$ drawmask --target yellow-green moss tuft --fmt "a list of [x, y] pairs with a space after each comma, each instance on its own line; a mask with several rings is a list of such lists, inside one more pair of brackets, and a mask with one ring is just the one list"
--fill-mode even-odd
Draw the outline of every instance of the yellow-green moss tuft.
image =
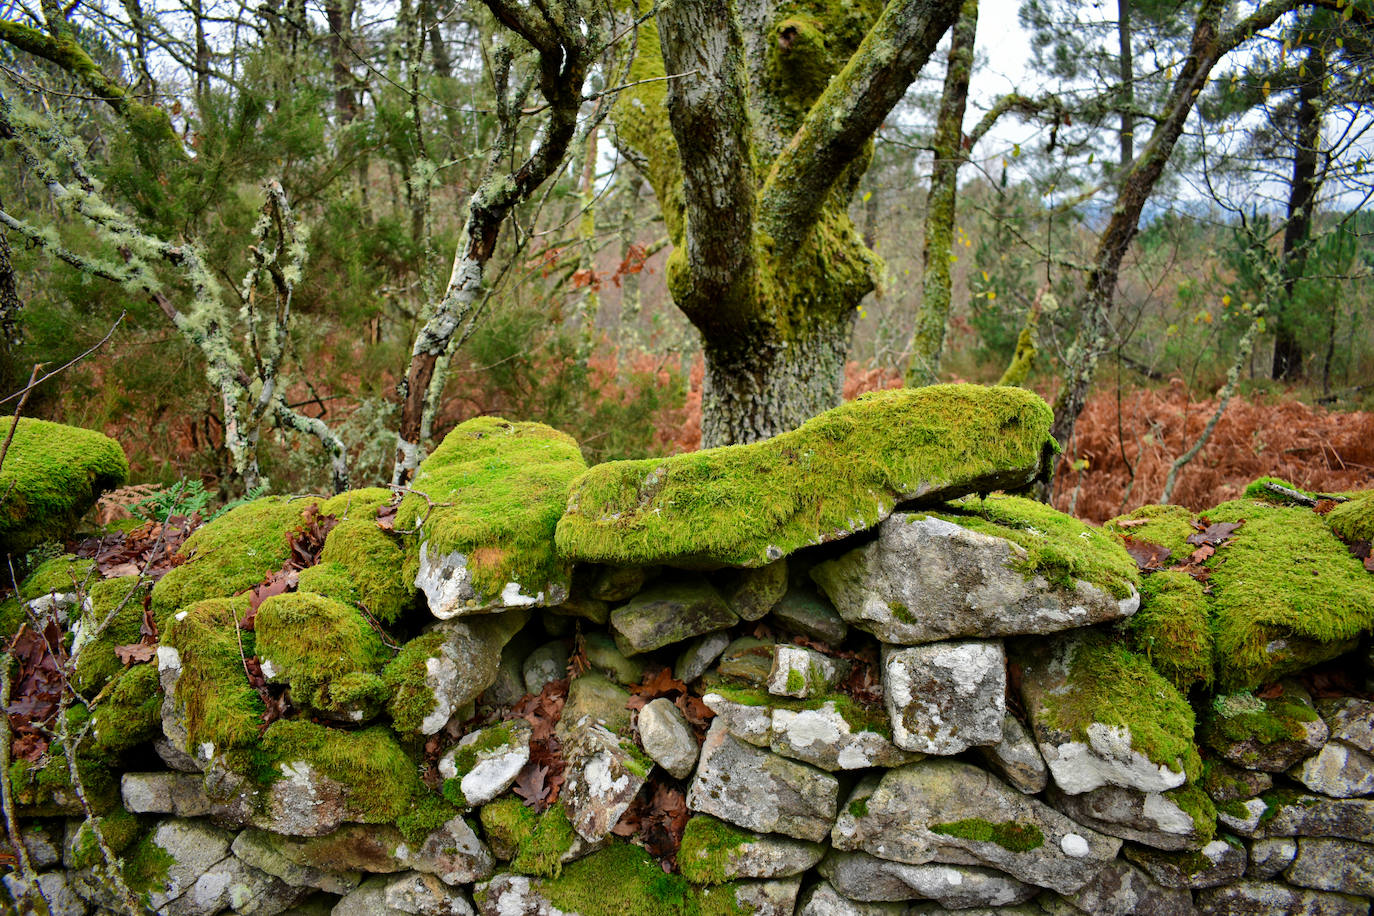
[[[139, 642], [144, 612], [143, 601], [147, 585], [136, 575], [100, 581], [93, 582], [88, 591], [90, 605], [81, 617], [82, 639], [71, 681], [76, 690], [87, 696], [95, 696], [124, 666], [115, 653], [116, 646]], [[103, 629], [97, 630], [108, 617], [110, 622]]]
[[1185, 695], [1194, 684], [1210, 685], [1213, 677], [1212, 635], [1208, 619], [1207, 600], [1200, 583], [1184, 572], [1167, 570], [1144, 576], [1141, 587], [1141, 605], [1137, 613], [1126, 621], [1125, 627], [1131, 638], [1133, 647], [1148, 658], [1157, 670], [1167, 678]]
[[145, 663], [131, 666], [118, 676], [113, 687], [97, 707], [93, 715], [93, 735], [98, 746], [113, 751], [122, 751], [161, 736], [161, 696], [156, 663]]
[[1374, 490], [1353, 494], [1348, 501], [1337, 505], [1326, 517], [1326, 521], [1330, 528], [1339, 538], [1348, 543], [1363, 540], [1374, 540]]
[[711, 449], [664, 459], [613, 462], [597, 466], [577, 480], [556, 534], [560, 554], [571, 559], [620, 565], [682, 562], [758, 567], [800, 548], [873, 526], [889, 514], [898, 501], [923, 497], [948, 498], [979, 489], [1025, 486], [1039, 471], [1043, 451], [1050, 446], [1050, 410], [1036, 395], [1019, 389], [947, 385], [870, 393], [815, 418], [795, 430], [755, 444]]
[[248, 610], [248, 597], [201, 600], [187, 608], [182, 619], [173, 621], [163, 634], [162, 645], [178, 650], [181, 668], [175, 692], [178, 704], [183, 708], [189, 739], [195, 746], [207, 741], [219, 750], [247, 747], [257, 743], [264, 707], [257, 691], [248, 684], [243, 658], [255, 654], [254, 632], [236, 633], [236, 623]]
[[929, 829], [933, 833], [955, 837], [977, 842], [991, 842], [1012, 852], [1028, 852], [1044, 845], [1044, 835], [1036, 824], [1013, 821], [1001, 822], [990, 822], [982, 819], [970, 818], [953, 822], [932, 824]]
[[720, 884], [729, 880], [730, 858], [746, 844], [752, 842], [756, 837], [735, 826], [706, 815], [695, 815], [687, 822], [678, 853], [678, 862], [682, 875], [695, 884]]
[[52, 593], [72, 593], [83, 592], [99, 579], [95, 571], [95, 560], [83, 559], [70, 555], [64, 555], [44, 561], [36, 567], [19, 586], [19, 596], [27, 601]]
[[483, 806], [479, 815], [480, 821], [495, 850], [509, 858], [511, 870], [524, 874], [555, 878], [563, 870], [562, 859], [572, 847], [576, 837], [562, 804], [555, 804], [539, 815], [516, 798], [507, 796]]
[[377, 619], [388, 624], [396, 621], [413, 602], [416, 594], [413, 577], [402, 577], [405, 555], [399, 543], [370, 520], [355, 518], [339, 522], [330, 532], [319, 558], [321, 564], [341, 569], [349, 583], [348, 594], [328, 594], [332, 597], [360, 604]]
[[621, 916], [626, 913], [641, 913], [659, 916], [707, 916], [748, 912], [735, 902], [735, 885], [727, 884], [712, 888], [694, 888], [683, 876], [665, 873], [656, 859], [637, 846], [617, 843], [567, 865], [558, 877], [539, 882], [539, 891], [556, 908], [586, 916]]
[[347, 676], [378, 673], [389, 658], [389, 651], [378, 634], [355, 607], [319, 595], [297, 592], [270, 597], [259, 606], [255, 624], [257, 654], [264, 663], [270, 663], [276, 674], [289, 684], [295, 703], [314, 709], [335, 712], [345, 711], [331, 691], [332, 683]]
[[427, 684], [427, 663], [430, 658], [437, 657], [447, 638], [442, 631], [431, 631], [406, 643], [398, 654], [384, 669], [382, 676], [391, 697], [388, 710], [399, 733], [417, 733], [424, 719], [434, 711], [437, 701], [432, 690]]
[[345, 491], [327, 499], [320, 503], [319, 511], [321, 515], [332, 516], [340, 521], [355, 520], [374, 521], [379, 509], [390, 502], [395, 495], [392, 490], [380, 487], [371, 487]]
[[[1176, 562], [1187, 558], [1196, 549], [1187, 543], [1187, 538], [1196, 532], [1191, 522], [1197, 515], [1185, 507], [1174, 505], [1145, 505], [1127, 514], [1104, 523], [1104, 531], [1118, 538], [1126, 536], [1165, 547], [1171, 551], [1170, 562]], [[1145, 520], [1148, 524], [1123, 527], [1120, 522]]]

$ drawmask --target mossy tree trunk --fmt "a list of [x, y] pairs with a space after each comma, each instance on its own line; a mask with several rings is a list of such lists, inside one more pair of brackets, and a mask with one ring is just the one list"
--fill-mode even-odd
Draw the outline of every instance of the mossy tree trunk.
[[784, 431], [837, 403], [856, 307], [874, 286], [879, 265], [848, 216], [847, 208], [868, 162], [873, 133], [904, 93], [958, 14], [959, 0], [861, 0], [847, 4], [815, 0], [685, 0], [661, 7], [657, 19], [641, 27], [632, 79], [669, 78], [639, 85], [622, 95], [615, 111], [618, 141], [655, 190], [674, 249], [667, 268], [669, 293], [701, 335], [706, 368], [703, 408], [703, 446], [754, 441]]

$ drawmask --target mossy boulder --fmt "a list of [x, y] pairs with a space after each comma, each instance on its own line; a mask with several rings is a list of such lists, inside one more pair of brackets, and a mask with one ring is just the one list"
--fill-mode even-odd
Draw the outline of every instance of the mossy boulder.
[[202, 600], [184, 609], [164, 630], [158, 652], [158, 666], [162, 688], [167, 699], [163, 710], [164, 730], [176, 749], [189, 753], [195, 750], [202, 761], [224, 750], [249, 747], [257, 743], [265, 708], [257, 691], [248, 682], [243, 659], [256, 653], [254, 632], [238, 630], [236, 623], [248, 612], [248, 596]]
[[351, 586], [350, 595], [330, 594], [330, 596], [359, 605], [384, 624], [394, 623], [414, 602], [416, 591], [413, 582], [403, 575], [405, 554], [397, 539], [380, 529], [373, 520], [350, 518], [341, 521], [329, 532], [317, 565], [339, 569]]
[[1374, 489], [1352, 494], [1348, 501], [1339, 504], [1326, 515], [1327, 524], [1340, 539], [1348, 543], [1364, 540], [1374, 540]]
[[1263, 699], [1247, 691], [1216, 696], [1212, 701], [1203, 720], [1200, 736], [1204, 743], [1227, 760], [1248, 769], [1269, 772], [1283, 772], [1320, 750], [1329, 737], [1329, 728], [1319, 714], [1306, 690], [1294, 681], [1283, 681]]
[[290, 556], [290, 537], [303, 527], [305, 510], [319, 501], [314, 498], [265, 497], [237, 507], [198, 529], [182, 546], [180, 553], [188, 559], [165, 574], [153, 589], [153, 609], [160, 626], [174, 613], [204, 599], [232, 597], [260, 583], [268, 573], [279, 571]]
[[563, 864], [586, 852], [589, 846], [575, 832], [562, 804], [557, 802], [539, 815], [517, 798], [508, 796], [484, 805], [478, 816], [496, 857], [510, 862], [511, 870], [521, 874], [544, 876], [555, 876], [561, 872]]
[[112, 687], [93, 714], [93, 735], [98, 746], [111, 751], [123, 751], [161, 736], [161, 707], [162, 703], [157, 666], [151, 663], [133, 665], [119, 674]]
[[27, 602], [49, 594], [69, 594], [84, 591], [98, 578], [93, 559], [78, 558], [72, 555], [64, 555], [46, 560], [34, 568], [19, 586], [19, 596]]
[[1048, 431], [1052, 413], [1040, 398], [1021, 389], [948, 385], [870, 393], [810, 420], [797, 429], [758, 443], [711, 449], [664, 459], [612, 462], [594, 467], [576, 481], [557, 532], [558, 552], [569, 559], [620, 565], [661, 563], [689, 567], [761, 567], [806, 546], [841, 538], [876, 525], [899, 503], [918, 499], [940, 501], [968, 493], [1025, 487], [1040, 474], [1052, 444]]
[[426, 595], [431, 613], [442, 619], [515, 607], [558, 605], [568, 597], [571, 565], [554, 553], [553, 532], [565, 505], [570, 484], [587, 467], [573, 438], [539, 423], [515, 423], [492, 417], [479, 417], [458, 425], [420, 466], [412, 486], [415, 491], [404, 499], [396, 516], [397, 530], [419, 529], [405, 572]]
[[1208, 603], [1201, 584], [1183, 571], [1163, 570], [1144, 576], [1142, 580], [1140, 609], [1125, 623], [1134, 649], [1148, 658], [1155, 668], [1185, 694], [1194, 684], [1209, 685], [1213, 678], [1213, 639], [1208, 618]]
[[99, 432], [36, 419], [0, 420], [0, 441], [14, 431], [0, 474], [0, 551], [21, 561], [25, 552], [44, 541], [61, 541], [102, 492], [124, 484], [130, 469], [119, 443]]
[[270, 597], [259, 606], [255, 624], [256, 650], [266, 678], [288, 683], [294, 703], [329, 717], [356, 723], [375, 717], [387, 699], [386, 687], [379, 674], [391, 655], [381, 637], [357, 608], [319, 595], [297, 592]]
[[771, 878], [784, 877], [805, 872], [819, 862], [825, 850], [824, 845], [772, 834], [761, 834], [745, 830], [708, 816], [698, 815], [688, 820], [677, 857], [683, 876], [697, 884], [718, 884], [740, 878]]
[[136, 575], [95, 581], [89, 588], [86, 607], [75, 629], [72, 652], [75, 657], [75, 666], [71, 679], [72, 686], [83, 695], [95, 696], [125, 665], [116, 655], [115, 647], [139, 642], [144, 613], [144, 598], [149, 584]]
[[1195, 716], [1186, 699], [1144, 657], [1101, 633], [1090, 632], [1060, 635], [1049, 644], [1024, 642], [1015, 646], [1011, 658], [1022, 666], [1022, 696], [1036, 739], [1056, 784], [1067, 794], [1077, 794], [1108, 785], [1148, 792], [1160, 792], [1178, 787], [1201, 775], [1201, 762], [1194, 740]]

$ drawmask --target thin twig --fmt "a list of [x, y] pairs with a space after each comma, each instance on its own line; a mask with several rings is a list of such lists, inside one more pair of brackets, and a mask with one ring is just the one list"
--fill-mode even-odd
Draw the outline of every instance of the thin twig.
[[120, 315], [105, 336], [98, 342], [76, 357], [54, 370], [33, 381], [23, 389], [0, 399], [0, 405], [7, 403], [17, 397], [25, 397], [28, 391], [84, 359], [107, 343], [125, 317], [128, 312], [122, 311]]

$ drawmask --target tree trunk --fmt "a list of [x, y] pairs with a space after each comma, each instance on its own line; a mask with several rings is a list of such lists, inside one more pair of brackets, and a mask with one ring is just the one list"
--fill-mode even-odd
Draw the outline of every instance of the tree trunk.
[[1320, 99], [1326, 75], [1326, 59], [1321, 49], [1314, 43], [1307, 45], [1305, 81], [1299, 86], [1299, 105], [1297, 113], [1297, 135], [1294, 146], [1293, 168], [1282, 249], [1284, 280], [1283, 306], [1277, 317], [1273, 361], [1271, 375], [1274, 380], [1292, 381], [1303, 377], [1304, 350], [1299, 334], [1294, 291], [1305, 270], [1316, 186], [1316, 177], [1321, 120]]
[[958, 171], [964, 160], [962, 129], [973, 62], [978, 13], [978, 0], [964, 0], [958, 20], [952, 31], [944, 86], [932, 144], [934, 155], [922, 253], [923, 263], [922, 298], [912, 339], [912, 355], [905, 374], [906, 385], [914, 387], [938, 383], [944, 339], [952, 297], [952, 284], [950, 268], [956, 207]]
[[840, 402], [844, 369], [855, 312], [851, 309], [833, 325], [817, 328], [802, 338], [789, 341], [753, 341], [750, 347], [705, 347], [705, 373], [703, 389], [702, 446], [707, 447], [759, 441], [794, 428]]
[[1130, 19], [1130, 0], [1118, 0], [1119, 75], [1122, 87], [1120, 118], [1120, 167], [1123, 171], [1128, 168], [1134, 158], [1133, 145], [1134, 122], [1133, 118], [1134, 96], [1133, 54]]
[[329, 34], [326, 42], [331, 60], [331, 77], [334, 85], [335, 111], [341, 125], [350, 123], [357, 115], [357, 103], [353, 88], [353, 80], [347, 43], [350, 39], [354, 6], [352, 2], [343, 2], [332, 0], [325, 5], [325, 10]]

